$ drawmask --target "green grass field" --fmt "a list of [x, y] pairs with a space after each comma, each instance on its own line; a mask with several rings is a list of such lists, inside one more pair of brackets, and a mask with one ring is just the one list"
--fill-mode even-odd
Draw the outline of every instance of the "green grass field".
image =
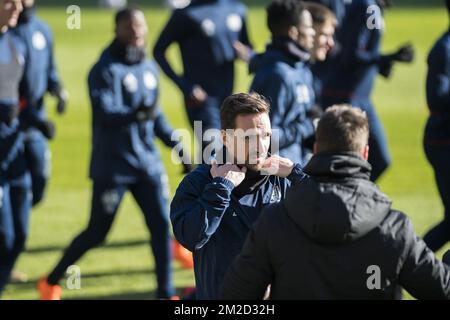
[[[38, 14], [52, 26], [56, 39], [56, 53], [62, 78], [71, 95], [68, 113], [63, 117], [57, 117], [54, 111], [54, 100], [48, 99], [50, 117], [56, 121], [58, 129], [57, 139], [51, 143], [52, 155], [52, 177], [45, 202], [32, 213], [31, 230], [26, 252], [19, 259], [17, 268], [29, 275], [31, 281], [27, 284], [12, 284], [7, 287], [4, 299], [34, 299], [38, 298], [34, 281], [49, 271], [61, 256], [62, 251], [85, 225], [89, 215], [91, 183], [88, 178], [88, 171], [90, 147], [90, 108], [87, 93], [86, 79], [88, 71], [103, 49], [112, 38], [112, 12], [82, 6], [82, 29], [72, 31], [65, 28], [66, 16], [64, 7], [44, 7]], [[436, 7], [400, 7], [386, 13], [387, 30], [383, 45], [386, 50], [394, 50], [398, 45], [411, 40], [417, 48], [417, 59], [413, 66], [397, 66], [390, 81], [378, 80], [374, 100], [386, 128], [393, 160], [393, 165], [380, 183], [382, 189], [393, 198], [395, 208], [402, 210], [412, 218], [417, 232], [421, 235], [442, 217], [443, 210], [434, 182], [432, 171], [425, 158], [421, 142], [427, 114], [424, 91], [427, 53], [436, 39], [447, 28], [447, 18], [444, 10]], [[144, 226], [143, 218], [132, 199], [128, 196], [122, 205], [113, 229], [104, 246], [89, 252], [78, 264], [82, 271], [81, 290], [64, 290], [64, 298], [71, 299], [87, 298], [110, 299], [153, 299], [156, 284], [152, 257], [148, 244], [149, 236]], [[174, 127], [188, 127], [183, 108], [181, 96], [172, 83], [162, 76], [161, 97], [164, 110]], [[258, 50], [262, 50], [268, 39], [263, 8], [256, 6], [250, 9], [249, 26], [251, 37]], [[149, 7], [146, 11], [150, 29], [149, 44], [153, 44], [169, 13], [165, 8]], [[168, 151], [162, 147], [171, 187], [173, 193], [181, 179], [181, 168], [171, 164]], [[192, 285], [194, 280], [192, 272], [183, 270], [175, 263], [175, 283], [177, 287]], [[245, 66], [239, 62], [235, 91], [246, 91], [251, 79], [247, 74]], [[179, 52], [173, 47], [170, 53], [173, 62]]]

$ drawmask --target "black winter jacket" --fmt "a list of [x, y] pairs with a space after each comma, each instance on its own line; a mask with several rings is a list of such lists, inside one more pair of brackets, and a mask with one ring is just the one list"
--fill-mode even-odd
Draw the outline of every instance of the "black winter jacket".
[[394, 299], [398, 297], [398, 287], [401, 286], [418, 299], [450, 299], [450, 267], [439, 260], [416, 235], [410, 220], [402, 213], [391, 209], [391, 201], [369, 179], [371, 167], [368, 163], [355, 154], [344, 153], [335, 155], [322, 154], [313, 157], [305, 169], [310, 178], [292, 188], [282, 202], [266, 207], [248, 237], [241, 253], [229, 269], [222, 286], [222, 298], [227, 299], [261, 299], [271, 283], [271, 299]]

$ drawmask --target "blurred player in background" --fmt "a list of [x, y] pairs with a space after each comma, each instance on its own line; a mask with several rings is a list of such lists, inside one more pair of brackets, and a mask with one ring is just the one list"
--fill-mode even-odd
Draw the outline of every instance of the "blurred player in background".
[[315, 32], [313, 28], [311, 15], [305, 8], [302, 2], [295, 0], [276, 0], [267, 9], [268, 19], [268, 26], [272, 35], [271, 43], [267, 47], [266, 52], [258, 57], [256, 64], [253, 60], [251, 68], [256, 71], [250, 90], [259, 93], [268, 99], [271, 104], [270, 117], [275, 137], [279, 144], [279, 154], [297, 163], [303, 163], [304, 154], [302, 150], [302, 145], [304, 141], [314, 135], [314, 126], [312, 120], [306, 116], [314, 100], [314, 94], [312, 86], [312, 78], [307, 65], [310, 58], [309, 51], [313, 49]]
[[[236, 0], [194, 0], [186, 8], [174, 10], [171, 17], [162, 31], [154, 49], [154, 57], [166, 75], [176, 84], [183, 94], [187, 113], [190, 124], [194, 128], [194, 121], [201, 121], [202, 133], [211, 128], [220, 130], [220, 106], [223, 100], [232, 93], [234, 84], [234, 63], [237, 57], [248, 62], [252, 54], [246, 23], [246, 7], [240, 2]], [[181, 52], [183, 71], [181, 75], [177, 74], [167, 59], [167, 49], [172, 43], [177, 43]], [[202, 151], [212, 141], [204, 141], [203, 136], [197, 136]], [[208, 161], [200, 152], [202, 162]]]
[[337, 24], [337, 25], [341, 25], [340, 24], [345, 15], [345, 9], [346, 3], [350, 3], [352, 1], [346, 0], [310, 0], [307, 2], [310, 2], [317, 3], [326, 7], [330, 10], [332, 11], [335, 16]]
[[53, 138], [55, 129], [53, 125], [47, 118], [44, 102], [45, 94], [48, 92], [57, 99], [56, 112], [61, 115], [66, 111], [67, 94], [60, 81], [54, 59], [54, 45], [53, 36], [48, 25], [36, 16], [35, 0], [22, 0], [24, 11], [20, 14], [18, 26], [13, 31], [25, 42], [28, 53], [28, 60], [23, 79], [20, 86], [21, 112], [21, 122], [27, 129], [25, 137], [25, 143], [28, 166], [31, 174], [33, 190], [33, 207], [42, 201], [50, 171], [50, 153], [47, 140]]
[[[177, 141], [171, 141], [173, 131], [160, 110], [158, 102], [159, 83], [156, 65], [146, 58], [146, 38], [149, 30], [143, 12], [136, 8], [126, 8], [116, 13], [115, 24], [115, 38], [101, 56], [90, 72], [88, 81], [93, 114], [93, 140], [90, 176], [93, 181], [92, 207], [90, 220], [86, 229], [74, 239], [57, 265], [47, 277], [39, 280], [38, 287], [42, 299], [60, 299], [62, 290], [58, 283], [65, 273], [67, 268], [81, 258], [87, 251], [103, 242], [110, 229], [124, 194], [130, 191], [144, 214], [146, 223], [151, 235], [151, 244], [155, 260], [158, 286], [157, 299], [172, 299], [175, 293], [172, 281], [171, 250], [170, 245], [170, 226], [168, 214], [168, 189], [166, 173], [154, 140], [158, 137], [169, 147], [176, 147]], [[185, 164], [185, 170], [190, 172], [190, 164]]]
[[29, 216], [31, 205], [31, 184], [25, 161], [23, 138], [18, 117], [19, 113], [19, 84], [23, 75], [27, 55], [24, 43], [9, 30], [16, 25], [22, 8], [21, 0], [0, 0], [0, 296], [9, 281], [12, 269], [19, 255], [24, 249], [28, 232]]
[[[427, 99], [430, 115], [425, 129], [424, 146], [426, 155], [435, 172], [435, 177], [438, 188], [444, 207], [444, 220], [432, 229], [425, 235], [424, 239], [431, 250], [437, 251], [450, 240], [450, 31], [447, 30], [441, 37], [434, 46], [431, 51], [428, 58], [428, 72], [426, 84]], [[450, 0], [446, 0], [447, 9], [450, 15]]]
[[390, 77], [394, 62], [412, 63], [414, 55], [414, 51], [411, 45], [403, 46], [393, 54], [381, 55], [380, 46], [384, 27], [383, 10], [391, 5], [391, 0], [362, 0], [360, 1], [352, 1], [347, 7], [337, 39], [339, 51], [333, 61], [326, 65], [330, 68], [323, 84], [322, 97], [322, 104], [325, 108], [334, 104], [347, 103], [361, 108], [367, 113], [370, 125], [370, 149], [369, 162], [373, 167], [371, 179], [375, 182], [390, 165], [390, 157], [386, 137], [380, 120], [371, 101], [371, 97], [375, 80], [378, 73], [387, 78]]
[[322, 80], [327, 68], [325, 64], [330, 63], [330, 55], [335, 47], [335, 32], [338, 25], [338, 22], [333, 12], [323, 5], [311, 2], [305, 2], [306, 7], [312, 16], [314, 29], [316, 33], [314, 40], [314, 47], [312, 51], [311, 64], [311, 71], [313, 74], [313, 82], [315, 97], [315, 104], [322, 108], [320, 100], [322, 89]]
[[[310, 50], [311, 56], [309, 62], [305, 65], [306, 67], [304, 71], [310, 91], [313, 91], [312, 100], [307, 111], [307, 117], [314, 121], [319, 119], [323, 111], [320, 105], [321, 79], [320, 75], [318, 75], [316, 65], [324, 63], [329, 56], [330, 51], [334, 48], [334, 36], [337, 24], [337, 20], [336, 17], [332, 11], [326, 7], [320, 4], [312, 2], [304, 2], [305, 7], [312, 16], [313, 26], [315, 32], [313, 48]], [[302, 142], [303, 163], [306, 165], [313, 153], [313, 146], [315, 139], [314, 135]]]

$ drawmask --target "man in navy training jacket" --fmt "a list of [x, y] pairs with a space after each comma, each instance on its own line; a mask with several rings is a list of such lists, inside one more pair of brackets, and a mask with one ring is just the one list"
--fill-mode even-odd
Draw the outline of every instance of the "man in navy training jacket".
[[169, 147], [176, 147], [177, 141], [171, 141], [173, 131], [160, 110], [158, 101], [159, 83], [156, 65], [146, 58], [146, 39], [148, 28], [143, 12], [135, 8], [125, 8], [116, 14], [115, 38], [103, 53], [89, 74], [88, 82], [93, 114], [92, 155], [90, 169], [90, 177], [93, 181], [92, 209], [89, 223], [86, 229], [76, 237], [66, 250], [62, 258], [48, 276], [41, 279], [37, 285], [42, 299], [61, 299], [62, 290], [58, 283], [65, 273], [67, 268], [83, 256], [87, 251], [103, 242], [110, 229], [124, 194], [130, 190], [144, 215], [146, 224], [151, 234], [151, 245], [155, 259], [158, 288], [157, 299], [171, 299], [174, 295], [172, 276], [167, 176], [155, 143], [155, 136], [159, 138]]
[[183, 179], [177, 190], [171, 205], [170, 215], [176, 239], [189, 250], [193, 252], [195, 277], [197, 289], [197, 299], [217, 299], [224, 274], [241, 249], [244, 241], [253, 223], [257, 220], [262, 209], [269, 204], [281, 201], [292, 183], [298, 183], [305, 177], [300, 166], [287, 159], [274, 155], [269, 157], [269, 148], [272, 132], [269, 116], [269, 106], [266, 100], [256, 93], [248, 94], [243, 93], [230, 96], [225, 100], [221, 108], [222, 140], [225, 147], [216, 155], [216, 159], [211, 165], [205, 164], [201, 165]]

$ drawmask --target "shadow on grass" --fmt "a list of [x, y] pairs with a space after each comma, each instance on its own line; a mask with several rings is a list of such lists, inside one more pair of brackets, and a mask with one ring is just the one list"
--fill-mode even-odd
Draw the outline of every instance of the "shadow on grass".
[[[94, 272], [86, 273], [82, 273], [82, 281], [86, 281], [86, 279], [88, 283], [90, 279], [96, 279], [104, 277], [124, 277], [138, 275], [150, 275], [156, 271], [152, 268], [142, 268], [140, 269], [129, 270], [111, 271]], [[7, 286], [15, 291], [24, 290], [35, 290], [38, 278], [34, 278], [24, 283], [11, 283]], [[187, 271], [182, 268], [174, 266], [174, 273], [183, 271]], [[91, 297], [84, 297], [81, 299], [91, 299]], [[181, 292], [184, 288], [181, 288], [176, 290]]]
[[[149, 275], [155, 272], [155, 270], [150, 268], [144, 268], [142, 269], [129, 270], [111, 271], [96, 272], [86, 273], [82, 273], [82, 280], [91, 279], [95, 279], [103, 277], [129, 276], [136, 275], [148, 274]], [[12, 283], [9, 285], [13, 287], [16, 286], [21, 288], [21, 289], [25, 288], [34, 287], [36, 283], [39, 279], [31, 279], [24, 283]]]
[[152, 300], [156, 299], [156, 291], [151, 291], [149, 292], [127, 292], [115, 294], [107, 295], [91, 295], [73, 298], [71, 298], [63, 299], [68, 301], [75, 300]]
[[[149, 245], [150, 244], [149, 240], [131, 240], [129, 241], [121, 242], [117, 242], [107, 243], [103, 245], [97, 247], [95, 248], [110, 249], [114, 249], [139, 246], [145, 245]], [[38, 254], [47, 253], [55, 251], [62, 251], [66, 249], [66, 246], [56, 245], [51, 245], [53, 246], [38, 247], [27, 249], [26, 252], [28, 254]]]
[[[153, 291], [143, 292], [132, 292], [134, 291], [119, 293], [103, 295], [89, 295], [80, 297], [63, 299], [66, 300], [123, 300], [153, 300], [157, 299], [157, 293], [154, 289]], [[186, 288], [178, 287], [176, 290], [176, 296], [182, 297]]]

